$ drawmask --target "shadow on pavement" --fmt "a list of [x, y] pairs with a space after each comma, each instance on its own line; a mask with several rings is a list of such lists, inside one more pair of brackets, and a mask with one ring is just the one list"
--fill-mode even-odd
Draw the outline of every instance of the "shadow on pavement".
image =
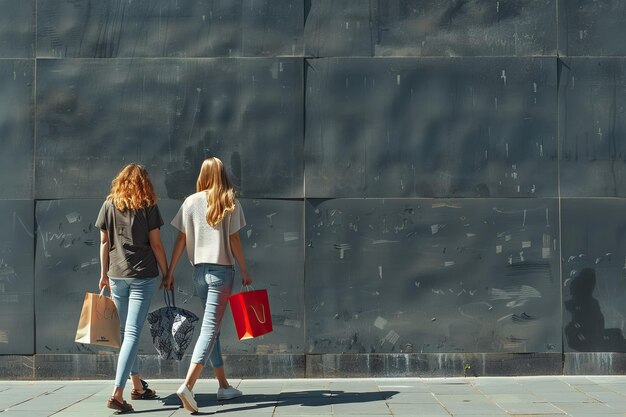
[[[134, 409], [134, 410], [131, 414], [151, 413], [158, 412], [170, 411], [171, 412], [175, 411], [179, 409], [179, 407], [170, 407], [166, 408], [156, 408], [152, 409], [140, 410]], [[112, 411], [112, 413], [116, 415], [120, 414], [121, 413], [116, 413]], [[124, 415], [123, 413], [120, 415]]]
[[[364, 403], [387, 400], [400, 392], [397, 391], [351, 392], [328, 390], [309, 390], [311, 391], [288, 392], [277, 394], [256, 394], [244, 395], [233, 400], [225, 401], [217, 401], [215, 394], [196, 394], [195, 398], [201, 411], [194, 415], [207, 415], [214, 414], [214, 410], [210, 412], [202, 412], [202, 408], [209, 407], [217, 407], [225, 405], [229, 407], [219, 409], [219, 413], [264, 409], [262, 408], [295, 406], [314, 407], [330, 405]], [[174, 405], [183, 406], [176, 394], [160, 398], [164, 405], [169, 406]]]

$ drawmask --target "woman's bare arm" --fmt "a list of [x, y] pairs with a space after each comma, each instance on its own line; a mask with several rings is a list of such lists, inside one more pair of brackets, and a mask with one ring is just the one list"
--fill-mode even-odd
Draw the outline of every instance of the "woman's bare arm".
[[186, 235], [180, 231], [177, 237], [173, 248], [167, 275], [163, 280], [161, 287], [171, 290], [173, 289], [174, 277], [174, 272], [177, 264], [181, 256], [186, 245]]
[[110, 245], [107, 231], [100, 229], [100, 253], [101, 275], [99, 282], [99, 288], [101, 291], [103, 287], [106, 287], [110, 294], [110, 287], [108, 274], [109, 264], [109, 255]]
[[160, 269], [164, 278], [167, 274], [168, 270], [167, 259], [165, 251], [160, 237], [160, 229], [156, 228], [149, 232], [149, 239], [150, 245], [154, 254], [158, 265]]
[[246, 286], [252, 284], [252, 280], [248, 273], [243, 253], [239, 232], [235, 232], [229, 236], [231, 249], [232, 253], [236, 260], [239, 265], [242, 276], [242, 285]]

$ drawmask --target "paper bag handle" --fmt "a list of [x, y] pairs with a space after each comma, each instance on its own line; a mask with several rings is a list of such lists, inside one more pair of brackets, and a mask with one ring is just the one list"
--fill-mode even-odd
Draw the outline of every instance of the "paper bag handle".
[[[105, 286], [103, 286], [99, 294], [99, 298], [100, 297], [104, 296], [104, 292], [107, 287]], [[109, 298], [112, 298], [112, 295], [110, 289], [109, 292]]]
[[254, 306], [253, 305], [249, 305], [250, 309], [251, 308], [255, 315], [257, 319], [260, 323], [265, 324], [266, 320], [266, 317], [263, 304], [260, 304], [261, 308], [262, 314], [263, 319], [260, 318], [258, 313]]

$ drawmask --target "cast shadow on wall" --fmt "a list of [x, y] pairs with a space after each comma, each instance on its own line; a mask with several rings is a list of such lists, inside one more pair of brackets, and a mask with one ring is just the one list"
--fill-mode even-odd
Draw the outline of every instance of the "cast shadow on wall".
[[585, 268], [578, 273], [570, 284], [570, 292], [571, 298], [565, 302], [565, 308], [571, 313], [571, 321], [564, 327], [565, 335], [570, 348], [580, 352], [626, 352], [626, 340], [620, 328], [605, 328], [605, 321], [598, 300], [592, 296], [596, 285], [596, 271], [591, 268]]

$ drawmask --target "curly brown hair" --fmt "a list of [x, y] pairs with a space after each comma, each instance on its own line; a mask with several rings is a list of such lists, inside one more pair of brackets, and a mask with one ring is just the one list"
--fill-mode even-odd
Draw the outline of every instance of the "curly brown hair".
[[134, 211], [154, 205], [158, 198], [155, 192], [147, 171], [144, 166], [134, 163], [125, 166], [112, 181], [110, 194], [107, 197], [119, 211], [124, 212], [128, 210]]

